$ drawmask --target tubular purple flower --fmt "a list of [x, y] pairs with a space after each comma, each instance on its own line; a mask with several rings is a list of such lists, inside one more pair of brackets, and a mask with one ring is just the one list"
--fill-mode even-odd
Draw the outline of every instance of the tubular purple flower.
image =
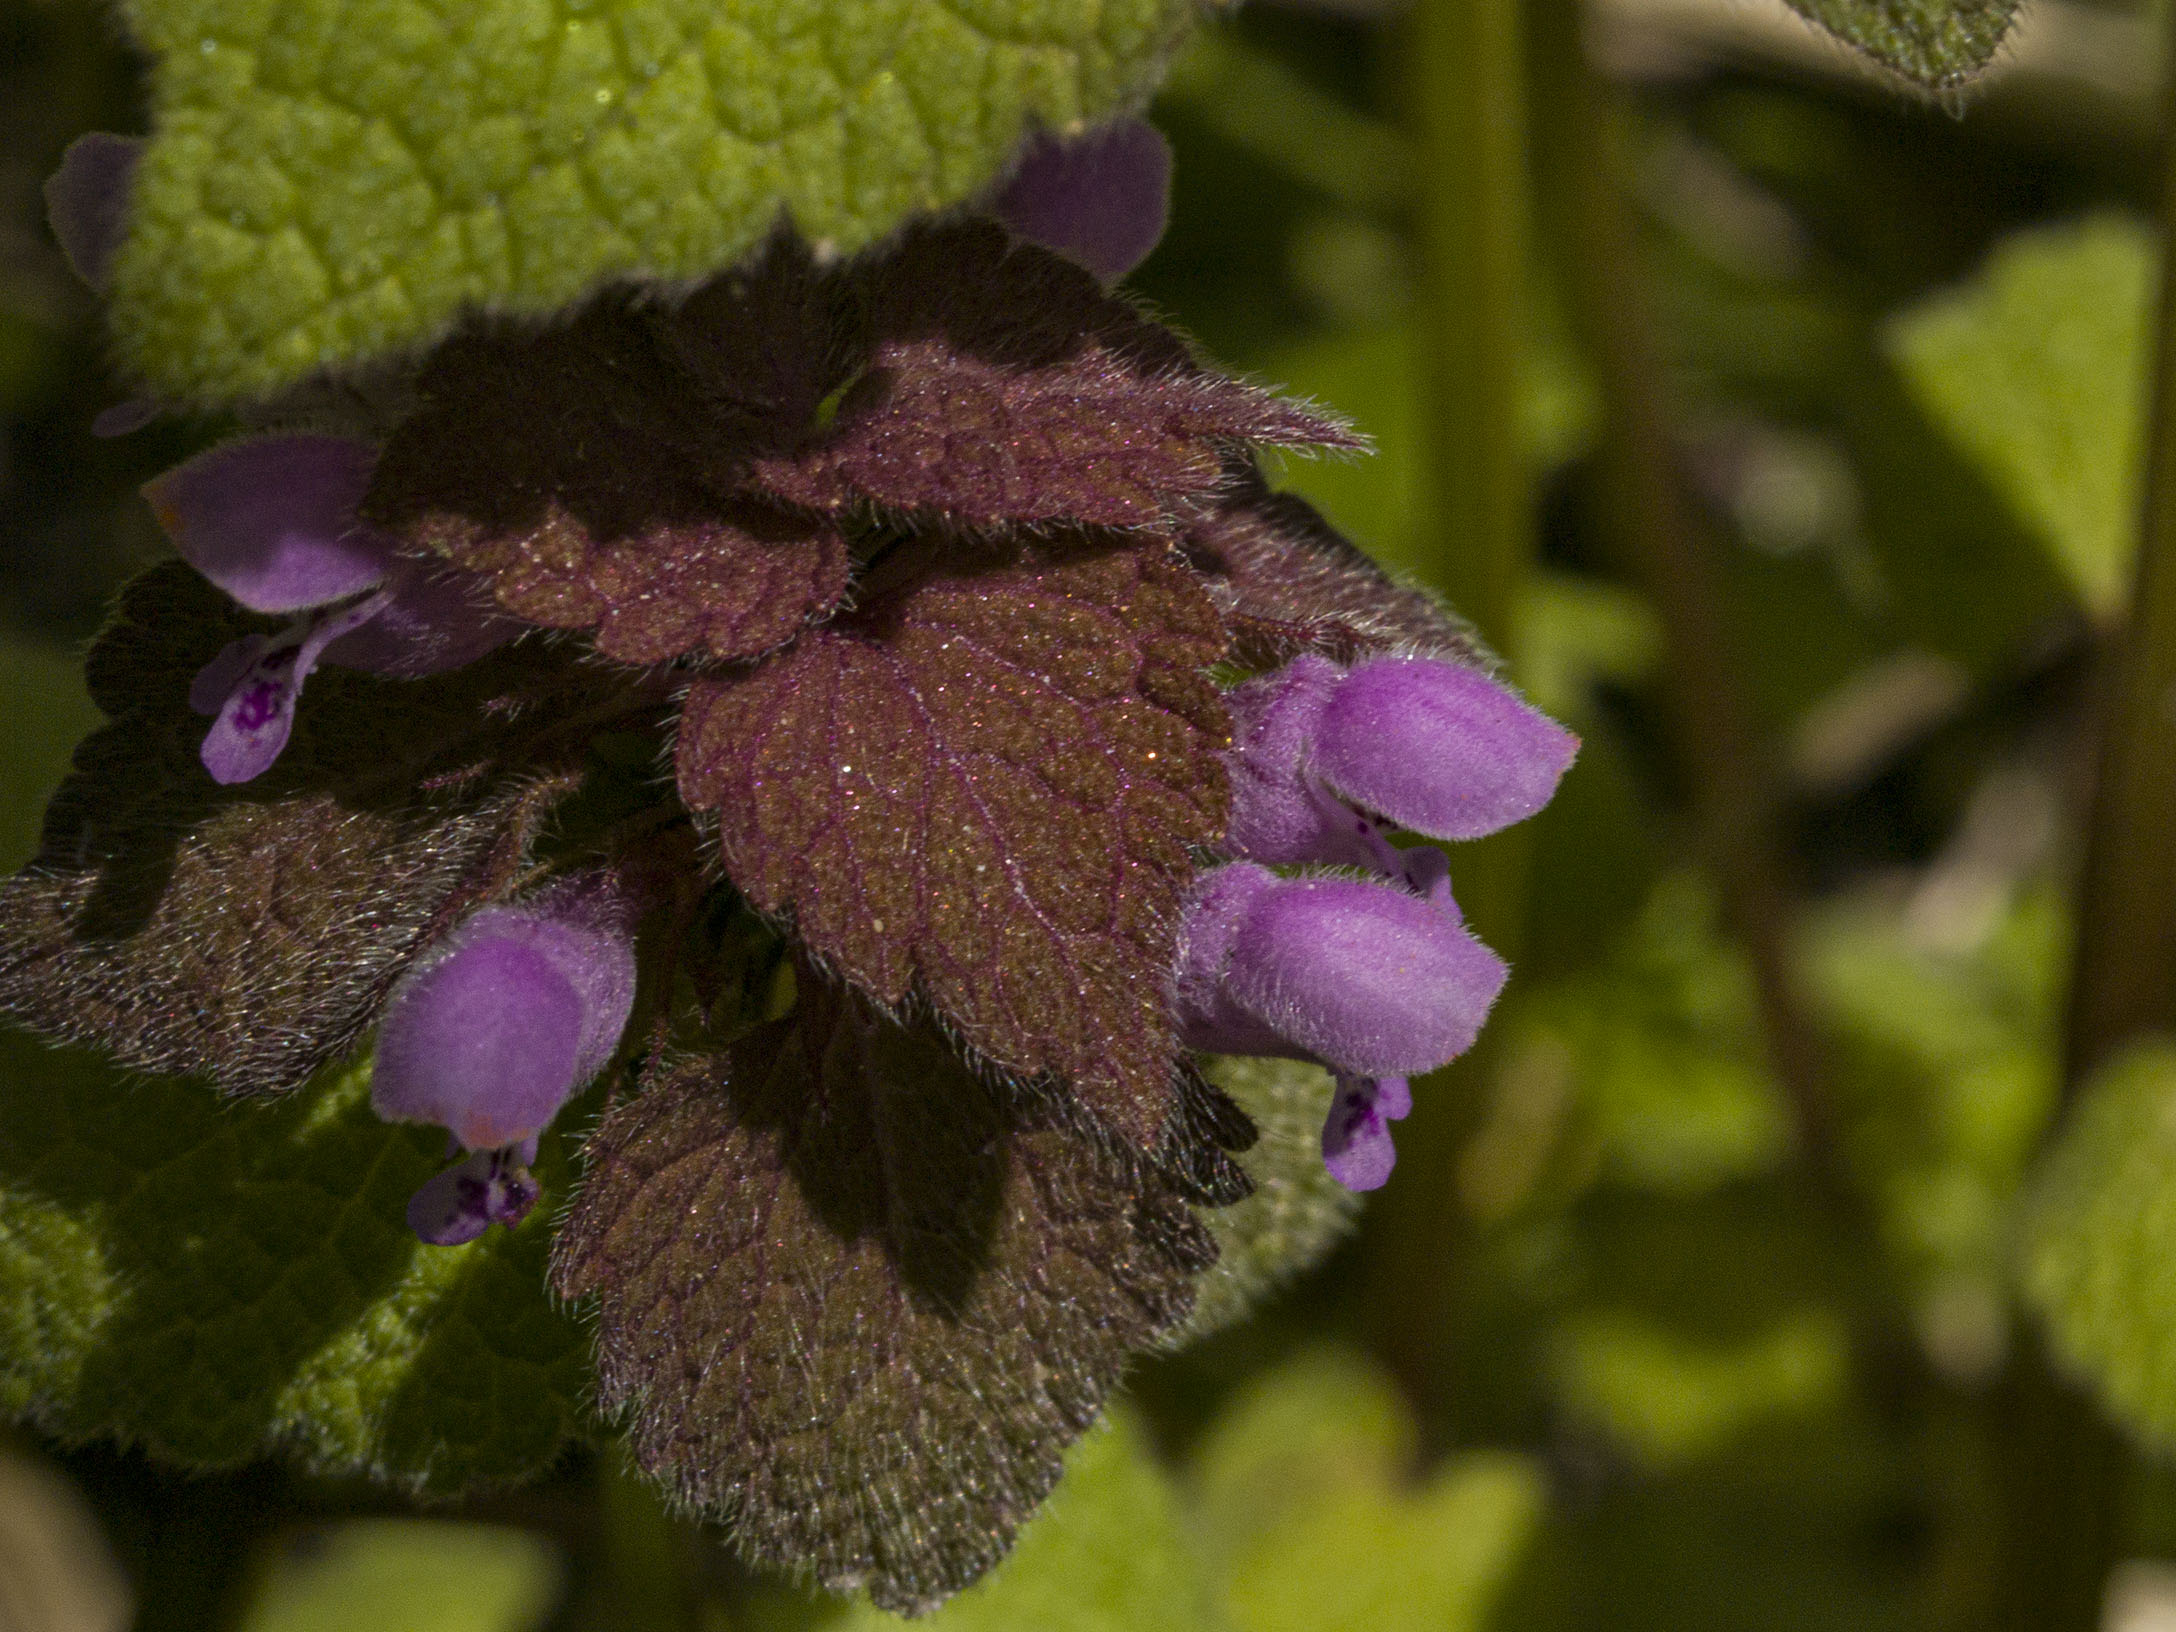
[[213, 778], [225, 785], [252, 780], [275, 762], [290, 736], [300, 689], [320, 660], [399, 678], [414, 678], [467, 664], [520, 631], [519, 621], [490, 611], [472, 576], [403, 558], [390, 539], [361, 524], [356, 512], [378, 456], [372, 445], [352, 439], [308, 434], [282, 434], [238, 440], [209, 450], [146, 484], [145, 495], [184, 560], [253, 612], [301, 614], [285, 630], [232, 642], [199, 673], [191, 693], [192, 708], [216, 717], [200, 756]]
[[60, 168], [46, 180], [43, 188], [49, 223], [62, 250], [76, 274], [94, 290], [103, 292], [110, 278], [112, 259], [124, 236], [129, 189], [144, 145], [142, 141], [108, 132], [92, 132], [76, 138], [64, 152]]
[[1117, 282], [1148, 256], [1164, 233], [1173, 156], [1162, 134], [1144, 119], [1123, 117], [1067, 140], [1042, 132], [1028, 139], [1019, 163], [995, 202], [994, 214], [1022, 236], [1080, 262], [1106, 284]]
[[478, 1154], [430, 1182], [411, 1204], [410, 1221], [426, 1241], [468, 1240], [490, 1222], [517, 1222], [535, 1193], [525, 1167], [535, 1156], [537, 1137], [569, 1099], [609, 1062], [626, 1024], [635, 992], [634, 905], [614, 874], [599, 872], [568, 879], [529, 903], [484, 908], [472, 914], [397, 983], [381, 1019], [372, 1086], [372, 1106], [384, 1120], [444, 1125], [456, 1146]]
[[1465, 665], [1418, 657], [1377, 657], [1356, 665], [1337, 687], [1320, 720], [1312, 762], [1317, 773], [1343, 797], [1428, 837], [1452, 840], [1480, 837], [1530, 817], [1547, 804], [1580, 746], [1576, 737], [1491, 678]]

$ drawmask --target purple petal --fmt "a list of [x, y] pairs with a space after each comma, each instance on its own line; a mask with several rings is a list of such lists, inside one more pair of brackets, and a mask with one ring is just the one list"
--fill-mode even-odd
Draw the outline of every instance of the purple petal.
[[1029, 139], [1018, 167], [995, 202], [995, 214], [1017, 233], [1080, 262], [1106, 284], [1116, 282], [1146, 258], [1161, 237], [1166, 224], [1172, 160], [1169, 145], [1154, 126], [1139, 118], [1118, 119], [1066, 142], [1043, 132]]
[[1394, 1167], [1396, 1155], [1388, 1123], [1408, 1116], [1412, 1107], [1409, 1083], [1404, 1077], [1357, 1077], [1340, 1074], [1321, 1136], [1321, 1147], [1328, 1172], [1345, 1188], [1358, 1192], [1372, 1191], [1385, 1185]]
[[108, 439], [129, 435], [153, 422], [165, 411], [157, 400], [146, 397], [128, 398], [103, 410], [91, 421], [90, 432], [94, 437]]
[[481, 577], [452, 569], [425, 570], [407, 562], [396, 570], [386, 605], [369, 621], [325, 649], [326, 662], [391, 678], [414, 679], [464, 666], [522, 633], [529, 625], [494, 609]]
[[377, 459], [372, 445], [354, 439], [296, 434], [244, 439], [212, 448], [148, 483], [143, 492], [183, 558], [241, 604], [259, 612], [287, 613], [329, 604], [370, 589], [384, 578], [395, 560], [392, 541], [363, 525], [355, 515]]
[[533, 1176], [505, 1150], [482, 1150], [435, 1176], [416, 1191], [405, 1211], [409, 1226], [427, 1245], [454, 1246], [476, 1239], [494, 1222], [512, 1228], [526, 1217], [541, 1193]]
[[49, 223], [67, 260], [80, 278], [94, 290], [103, 291], [109, 281], [113, 256], [125, 236], [128, 193], [144, 144], [139, 140], [107, 132], [92, 132], [76, 138], [64, 152], [60, 168], [44, 183], [44, 195]]
[[1174, 984], [1174, 1006], [1184, 1046], [1213, 1053], [1305, 1058], [1306, 1053], [1231, 999], [1226, 978], [1233, 947], [1252, 907], [1263, 895], [1280, 887], [1284, 881], [1264, 867], [1241, 863], [1205, 871], [1198, 879], [1180, 925], [1178, 971]]
[[570, 881], [529, 904], [486, 908], [470, 916], [396, 986], [381, 1022], [372, 1091], [374, 1108], [385, 1120], [437, 1122], [471, 1150], [514, 1144], [536, 1137], [573, 1093], [599, 1071], [615, 1051], [633, 1002], [635, 966], [627, 903], [597, 875]]
[[1378, 656], [1353, 667], [1322, 712], [1313, 749], [1313, 768], [1338, 794], [1418, 833], [1441, 839], [1477, 838], [1533, 815], [1547, 803], [1578, 749], [1578, 739], [1488, 676], [1463, 664], [1432, 658]]
[[1233, 797], [1224, 847], [1235, 857], [1275, 865], [1313, 862], [1366, 864], [1366, 851], [1358, 848], [1352, 826], [1373, 827], [1326, 795], [1307, 770], [1322, 718], [1344, 674], [1339, 666], [1320, 656], [1302, 655], [1279, 670], [1233, 688], [1224, 696], [1233, 720], [1233, 747], [1224, 753]]
[[1357, 1075], [1396, 1076], [1430, 1071], [1469, 1048], [1508, 974], [1506, 966], [1445, 911], [1390, 884], [1319, 878], [1279, 880], [1249, 901], [1232, 938], [1225, 988], [1229, 998], [1290, 1042], [1335, 1068]]
[[194, 678], [188, 700], [197, 713], [213, 713], [219, 682], [227, 682], [224, 697], [216, 702], [216, 717], [200, 749], [200, 759], [215, 781], [228, 786], [252, 780], [273, 765], [290, 738], [299, 694], [325, 648], [378, 613], [383, 598], [376, 597], [296, 623], [276, 637], [254, 635], [229, 645]]

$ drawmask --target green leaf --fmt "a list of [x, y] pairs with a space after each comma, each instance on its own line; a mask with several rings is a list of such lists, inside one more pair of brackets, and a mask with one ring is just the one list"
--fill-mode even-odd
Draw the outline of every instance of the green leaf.
[[1243, 1109], [1259, 1129], [1259, 1140], [1235, 1159], [1255, 1185], [1253, 1195], [1229, 1206], [1195, 1210], [1219, 1246], [1219, 1260], [1198, 1280], [1193, 1314], [1174, 1336], [1175, 1347], [1239, 1321], [1258, 1301], [1315, 1264], [1350, 1230], [1360, 1211], [1360, 1198], [1331, 1178], [1322, 1159], [1320, 1133], [1334, 1085], [1321, 1066], [1279, 1059], [1222, 1057], [1205, 1061], [1205, 1074]]
[[304, 1537], [274, 1556], [240, 1625], [240, 1632], [527, 1632], [541, 1624], [559, 1593], [562, 1567], [551, 1543], [535, 1533], [510, 1528], [405, 1519], [351, 1521]]
[[2054, 1355], [2087, 1381], [2113, 1414], [2160, 1447], [2176, 1447], [2176, 1292], [2167, 1269], [2176, 1251], [2176, 1044], [2157, 1039], [2137, 1047], [2098, 1075], [2045, 1165], [2028, 1208], [2020, 1267], [2024, 1294], [2043, 1316]]
[[1539, 1472], [1524, 1457], [1484, 1452], [1455, 1456], [1415, 1486], [1404, 1474], [1416, 1435], [1403, 1403], [1381, 1372], [1349, 1352], [1324, 1349], [1303, 1356], [1251, 1384], [1207, 1436], [1197, 1457], [1198, 1523], [1220, 1580], [1225, 1618], [1239, 1632], [1458, 1632], [1482, 1627], [1540, 1520], [1543, 1494]]
[[1186, 29], [1194, 8], [1178, 0], [795, 0], [768, 6], [737, 0], [464, 0], [127, 0], [126, 19], [153, 59], [153, 136], [135, 183], [129, 232], [115, 263], [111, 313], [124, 359], [156, 393], [207, 403], [269, 393], [321, 368], [426, 345], [467, 308], [549, 313], [614, 277], [698, 279], [742, 259], [784, 215], [819, 248], [851, 253], [915, 213], [962, 202], [993, 181], [1032, 121], [1066, 129], [1137, 104]]
[[0, 719], [0, 762], [8, 771], [0, 781], [0, 872], [13, 872], [34, 853], [46, 800], [67, 771], [74, 743], [101, 724], [101, 714], [89, 700], [83, 684], [81, 666], [59, 652], [12, 637], [0, 638], [0, 691], [11, 703]]
[[1919, 85], [1938, 92], [1959, 88], [1985, 68], [2002, 42], [2017, 11], [2017, 0], [1790, 0], [1797, 11], [1849, 45]]
[[2001, 244], [1974, 280], [1897, 314], [1888, 324], [1885, 347], [1923, 410], [1949, 433], [2049, 553], [2088, 612], [2104, 620], [2120, 611], [2127, 589], [2138, 517], [2152, 300], [2159, 260], [2149, 230], [2130, 218], [2106, 214], [2016, 234]]
[[1557, 1365], [1562, 1396], [1570, 1412], [1602, 1427], [1650, 1466], [1666, 1467], [1720, 1450], [1758, 1420], [1784, 1415], [1807, 1415], [1836, 1405], [1844, 1395], [1849, 1365], [1848, 1335], [1840, 1318], [1827, 1310], [1807, 1309], [1790, 1314], [1748, 1340], [1727, 1344], [1699, 1341], [1654, 1321], [1619, 1312], [1595, 1312], [1573, 1318], [1562, 1335]]
[[548, 1303], [542, 1285], [549, 1224], [565, 1194], [565, 1164], [548, 1138], [540, 1174], [547, 1194], [524, 1227], [457, 1248], [423, 1247], [402, 1221], [407, 1198], [442, 1162], [435, 1132], [381, 1124], [368, 1108], [368, 1060], [335, 1070], [275, 1105], [225, 1106], [206, 1086], [183, 1080], [128, 1081], [95, 1059], [0, 1033], [0, 1408], [69, 1438], [111, 1436], [188, 1466], [227, 1466], [280, 1449], [315, 1470], [364, 1473], [434, 1495], [536, 1475], [580, 1428], [589, 1375], [582, 1332]]

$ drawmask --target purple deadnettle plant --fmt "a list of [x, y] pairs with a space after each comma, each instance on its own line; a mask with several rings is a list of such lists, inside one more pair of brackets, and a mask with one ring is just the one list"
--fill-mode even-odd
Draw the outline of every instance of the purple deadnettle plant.
[[[596, 1407], [677, 1503], [727, 1520], [743, 1553], [911, 1611], [941, 1602], [1000, 1558], [1133, 1356], [1179, 1331], [1217, 1254], [1219, 1215], [1277, 1172], [1248, 1162], [1254, 1124], [1202, 1071], [1203, 1054], [1274, 1054], [1328, 1065], [1322, 1158], [1354, 1190], [1385, 1183], [1413, 1079], [1470, 1047], [1507, 974], [1460, 918], [1442, 842], [1491, 833], [1546, 804], [1577, 744], [1497, 680], [1461, 625], [1262, 479], [1257, 448], [1357, 448], [1335, 420], [1225, 375], [1111, 288], [1161, 232], [1170, 156], [1151, 128], [1133, 120], [1028, 147], [983, 216], [917, 224], [862, 259], [824, 262], [784, 230], [751, 262], [689, 293], [612, 289], [550, 325], [477, 317], [363, 406], [288, 420], [277, 407], [145, 489], [179, 555], [131, 584], [87, 665], [106, 725], [81, 746], [33, 862], [0, 889], [0, 1009], [41, 1034], [257, 1099], [305, 1092], [320, 1069], [373, 1049], [371, 1104], [384, 1120], [445, 1130], [448, 1163], [405, 1206], [422, 1251], [485, 1252], [550, 1235], [549, 1289], [592, 1320]], [[55, 226], [95, 283], [125, 215], [133, 149], [98, 140], [76, 147], [52, 191]]]

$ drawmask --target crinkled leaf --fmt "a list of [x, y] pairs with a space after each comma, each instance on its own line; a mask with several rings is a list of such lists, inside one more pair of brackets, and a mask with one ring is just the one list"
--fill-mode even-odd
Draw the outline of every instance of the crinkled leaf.
[[2160, 1039], [2140, 1046], [2105, 1070], [2088, 1091], [2043, 1169], [2027, 1215], [2021, 1268], [2024, 1291], [2044, 1319], [2052, 1352], [2085, 1380], [2113, 1414], [2158, 1446], [2176, 1445], [2176, 1292], [2167, 1271], [2176, 1247], [2176, 1047]]
[[1361, 1199], [1331, 1178], [1323, 1160], [1319, 1138], [1334, 1086], [1326, 1070], [1310, 1063], [1277, 1059], [1224, 1057], [1204, 1061], [1205, 1073], [1255, 1124], [1260, 1137], [1237, 1158], [1253, 1186], [1252, 1194], [1231, 1204], [1202, 1210], [1199, 1216], [1218, 1244], [1218, 1261], [1200, 1282], [1193, 1313], [1172, 1341], [1189, 1342], [1238, 1321], [1261, 1299], [1316, 1264], [1353, 1226]]
[[187, 568], [173, 562], [139, 578], [87, 662], [88, 687], [111, 722], [79, 746], [74, 771], [51, 804], [39, 856], [0, 888], [0, 1010], [49, 1037], [99, 1044], [124, 1064], [158, 1072], [206, 1072], [232, 1092], [288, 1090], [357, 1042], [399, 969], [459, 913], [509, 882], [583, 735], [570, 710], [610, 695], [608, 679], [535, 646], [510, 648], [442, 678], [394, 683], [329, 669], [311, 681], [289, 749], [267, 775], [234, 788], [215, 785], [196, 757], [207, 724], [186, 703], [194, 670], [251, 622]]
[[745, 1553], [840, 1588], [863, 1586], [889, 1609], [927, 1608], [989, 1569], [1057, 1479], [1063, 1450], [1094, 1420], [1126, 1357], [1183, 1320], [1214, 1247], [1171, 1187], [1133, 1158], [1066, 1130], [971, 1072], [932, 1029], [897, 1027], [856, 997], [809, 977], [797, 1014], [751, 1035], [726, 1055], [663, 1064], [638, 1096], [611, 1111], [588, 1145], [588, 1177], [559, 1238], [553, 1284], [566, 1297], [596, 1297], [599, 1389], [605, 1406], [631, 1412], [634, 1454], [683, 1501], [726, 1514]]
[[422, 1247], [402, 1219], [407, 1197], [443, 1160], [436, 1132], [381, 1124], [368, 1108], [368, 1063], [344, 1068], [274, 1105], [226, 1105], [197, 1083], [128, 1081], [99, 1061], [0, 1033], [0, 1405], [68, 1438], [110, 1435], [186, 1464], [218, 1467], [284, 1450], [320, 1471], [364, 1473], [436, 1495], [536, 1475], [579, 1429], [587, 1380], [581, 1333], [543, 1294], [546, 1235], [565, 1176], [554, 1142], [544, 1152], [545, 1199], [523, 1228], [452, 1249]]
[[1233, 490], [1217, 510], [1188, 529], [1183, 544], [1189, 559], [1204, 576], [1231, 629], [1235, 657], [1249, 667], [1271, 669], [1306, 651], [1320, 652], [1344, 663], [1381, 650], [1422, 651], [1479, 662], [1483, 656], [1470, 628], [1420, 588], [1396, 582], [1303, 499], [1288, 493], [1273, 493], [1250, 467], [1234, 471]]
[[784, 213], [809, 241], [850, 252], [882, 236], [909, 214], [961, 202], [994, 179], [1033, 119], [1064, 129], [1139, 101], [1193, 13], [1177, 0], [1119, 0], [1092, 8], [1040, 0], [812, 0], [786, 7], [722, 9], [704, 0], [607, 0], [585, 7], [479, 0], [448, 8], [397, 1], [130, 0], [124, 9], [137, 40], [153, 55], [153, 138], [136, 177], [129, 234], [114, 264], [114, 322], [125, 358], [160, 395], [219, 400], [266, 393], [318, 369], [434, 341], [468, 308], [550, 313], [613, 277], [704, 278], [755, 250]]
[[755, 484], [777, 498], [824, 510], [859, 502], [939, 516], [959, 526], [1068, 521], [1111, 528], [1160, 524], [1178, 507], [1204, 504], [1226, 481], [1219, 444], [1237, 441], [1356, 447], [1360, 444], [1334, 422], [1197, 365], [1177, 337], [1108, 293], [1082, 267], [1033, 245], [1014, 244], [993, 224], [972, 222], [911, 234], [895, 253], [861, 271], [842, 302], [866, 314], [867, 340], [833, 419], [791, 450], [758, 462]]
[[1897, 314], [1886, 327], [1886, 348], [1921, 406], [1975, 463], [2049, 553], [2088, 611], [2104, 619], [2121, 612], [2135, 548], [2143, 465], [2151, 320], [2159, 254], [2149, 228], [2127, 217], [2105, 215], [2017, 234], [1999, 247], [1975, 279]]
[[1146, 1150], [1153, 1147], [1171, 1106], [1175, 1042], [1166, 993], [1178, 908], [1195, 872], [1188, 848], [1215, 840], [1225, 821], [1227, 790], [1216, 752], [1228, 738], [1223, 708], [1200, 670], [1223, 652], [1224, 632], [1200, 583], [1157, 544], [1032, 545], [979, 561], [936, 544], [905, 581], [750, 671], [699, 680], [687, 696], [677, 753], [679, 787], [691, 808], [713, 815], [727, 872], [759, 911], [791, 916], [801, 944], [886, 1006], [920, 994], [959, 1038], [1003, 1069], [1058, 1077], [1096, 1116]]
[[1828, 32], [1888, 68], [1930, 90], [1945, 91], [1961, 87], [1988, 66], [2007, 33], [2018, 9], [2017, 0], [1791, 0], [1792, 7]]
[[367, 508], [372, 519], [410, 542], [490, 578], [499, 602], [526, 619], [554, 628], [595, 629], [598, 649], [632, 664], [665, 661], [693, 651], [732, 660], [781, 645], [844, 598], [849, 568], [846, 540], [831, 523], [705, 487], [699, 477], [731, 469], [735, 430], [745, 452], [750, 430], [708, 405], [686, 374], [659, 354], [653, 325], [619, 304], [607, 302], [563, 329], [531, 333], [497, 330], [459, 336], [436, 353], [420, 385], [425, 406], [395, 430], [381, 458]]

